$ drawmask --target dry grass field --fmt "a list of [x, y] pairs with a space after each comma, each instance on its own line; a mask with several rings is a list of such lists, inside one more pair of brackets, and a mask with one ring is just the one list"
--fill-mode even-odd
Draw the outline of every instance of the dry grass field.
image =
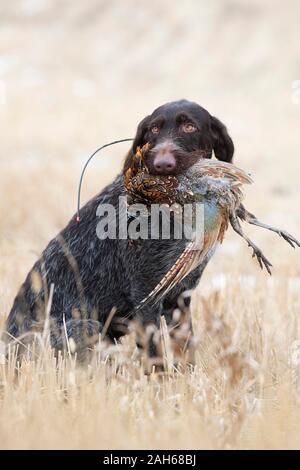
[[[235, 163], [251, 173], [255, 182], [246, 192], [246, 207], [264, 221], [282, 227], [300, 238], [300, 104], [293, 86], [300, 79], [299, 30], [300, 3], [296, 0], [253, 0], [196, 1], [92, 0], [85, 2], [65, 0], [0, 0], [0, 188], [0, 331], [19, 286], [46, 243], [63, 227], [75, 211], [77, 186], [81, 168], [89, 154], [100, 145], [113, 139], [133, 136], [138, 122], [162, 102], [185, 97], [198, 102], [227, 124], [236, 146]], [[132, 449], [136, 448], [207, 449], [300, 448], [300, 254], [274, 234], [249, 226], [247, 231], [273, 262], [273, 277], [261, 272], [244, 242], [229, 229], [225, 242], [211, 262], [194, 296], [193, 313], [197, 346], [195, 372], [145, 376], [136, 358], [132, 337], [113, 350], [110, 364], [97, 351], [88, 368], [78, 368], [71, 357], [61, 360], [57, 367], [46, 341], [36, 361], [24, 361], [16, 374], [13, 356], [9, 364], [0, 363], [0, 447], [4, 449], [79, 448]], [[119, 172], [128, 146], [122, 144], [104, 152], [88, 169], [83, 189], [83, 200], [88, 200]]]

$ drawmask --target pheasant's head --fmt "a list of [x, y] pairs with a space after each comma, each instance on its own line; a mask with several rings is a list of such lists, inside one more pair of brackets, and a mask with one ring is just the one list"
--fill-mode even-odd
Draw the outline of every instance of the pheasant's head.
[[131, 166], [124, 172], [124, 184], [127, 194], [131, 196], [133, 202], [136, 202], [148, 204], [172, 204], [174, 201], [174, 189], [178, 186], [178, 181], [176, 177], [171, 175], [167, 176], [151, 175], [144, 161], [144, 155], [150, 150], [150, 146], [147, 142], [142, 148], [138, 147], [136, 152], [133, 156]]
[[136, 153], [134, 154], [132, 158], [130, 167], [125, 171], [124, 176], [124, 182], [126, 190], [130, 189], [130, 186], [132, 178], [136, 177], [138, 173], [145, 172], [145, 173], [149, 173], [148, 169], [144, 162], [143, 158], [146, 152], [148, 152], [150, 147], [149, 143], [147, 143], [142, 147], [137, 147]]

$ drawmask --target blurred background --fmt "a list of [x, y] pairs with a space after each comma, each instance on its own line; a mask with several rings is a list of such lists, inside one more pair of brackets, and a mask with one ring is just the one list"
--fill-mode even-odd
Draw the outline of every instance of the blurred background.
[[[263, 220], [283, 227], [300, 237], [300, 155], [300, 48], [299, 37], [300, 3], [296, 0], [260, 0], [186, 1], [102, 0], [14, 0], [7, 2], [0, 0], [0, 185], [1, 189], [0, 208], [0, 317], [4, 320], [19, 285], [44, 246], [67, 222], [76, 210], [76, 191], [82, 166], [94, 149], [111, 140], [134, 136], [138, 122], [156, 107], [167, 101], [186, 98], [197, 102], [226, 124], [236, 146], [235, 163], [252, 173], [255, 183], [247, 192], [246, 206]], [[258, 282], [266, 282], [241, 240], [235, 234], [229, 234], [224, 245], [211, 264], [203, 281], [203, 286], [221, 288], [228, 275], [254, 275]], [[300, 291], [300, 257], [272, 234], [253, 229], [247, 230], [262, 246], [275, 265], [275, 276], [283, 276], [288, 272], [293, 288]], [[121, 144], [98, 155], [87, 171], [83, 187], [83, 202], [103, 188], [120, 170], [128, 145]]]

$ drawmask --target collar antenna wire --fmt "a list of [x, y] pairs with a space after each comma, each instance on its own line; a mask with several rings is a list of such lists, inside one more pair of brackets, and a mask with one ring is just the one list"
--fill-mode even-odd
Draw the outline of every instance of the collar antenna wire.
[[81, 173], [81, 174], [78, 187], [77, 200], [77, 210], [76, 221], [80, 223], [80, 214], [79, 216], [80, 208], [80, 203], [81, 191], [82, 183], [85, 172], [88, 165], [92, 159], [98, 152], [107, 147], [120, 143], [125, 142], [132, 141], [135, 139], [131, 138], [127, 138], [125, 139], [117, 140], [104, 145], [97, 149], [88, 159], [85, 164]]

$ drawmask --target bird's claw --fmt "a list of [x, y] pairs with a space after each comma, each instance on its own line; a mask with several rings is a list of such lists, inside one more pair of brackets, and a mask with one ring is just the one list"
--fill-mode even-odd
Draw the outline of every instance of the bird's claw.
[[263, 270], [264, 267], [270, 275], [272, 274], [271, 269], [272, 265], [268, 260], [263, 254], [259, 248], [250, 244], [249, 245], [253, 250], [252, 258], [256, 258], [259, 264], [261, 269]]
[[300, 247], [300, 242], [294, 237], [287, 232], [285, 231], [280, 230], [279, 232], [278, 230], [278, 235], [284, 239], [286, 241], [294, 248], [296, 248], [296, 246]]

